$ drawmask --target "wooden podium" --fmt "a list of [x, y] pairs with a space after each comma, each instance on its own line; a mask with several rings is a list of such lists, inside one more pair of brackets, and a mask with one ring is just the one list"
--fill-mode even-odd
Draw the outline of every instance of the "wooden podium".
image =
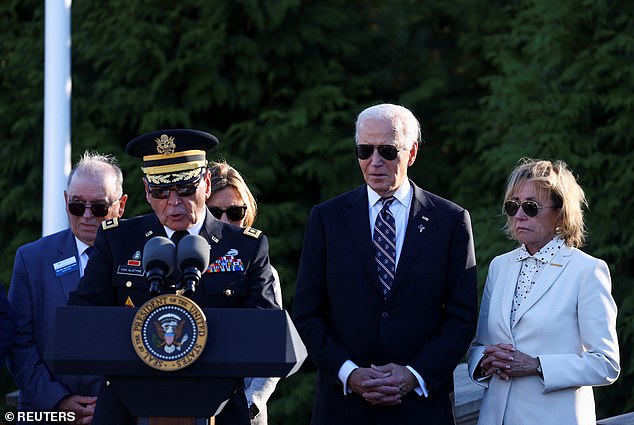
[[[55, 374], [104, 375], [112, 389], [121, 399], [133, 415], [139, 417], [139, 424], [157, 425], [162, 424], [209, 424], [209, 418], [219, 413], [245, 377], [288, 377], [297, 371], [307, 356], [306, 350], [287, 312], [283, 310], [231, 309], [204, 308], [208, 333], [207, 343], [201, 355], [193, 364], [177, 371], [161, 371], [146, 365], [135, 352], [131, 340], [131, 325], [137, 309], [124, 307], [89, 307], [67, 306], [57, 308], [53, 333], [45, 354], [46, 362]], [[179, 395], [176, 403], [174, 394]]]

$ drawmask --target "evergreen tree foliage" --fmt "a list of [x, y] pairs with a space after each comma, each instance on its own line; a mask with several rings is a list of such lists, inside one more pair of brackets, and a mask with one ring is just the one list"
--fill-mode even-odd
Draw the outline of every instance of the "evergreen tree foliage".
[[44, 53], [43, 10], [38, 1], [11, 1], [0, 4], [0, 21], [4, 29], [0, 42], [0, 127], [3, 150], [0, 161], [0, 191], [4, 194], [0, 200], [0, 252], [1, 258], [0, 281], [9, 284], [15, 251], [20, 245], [41, 235], [42, 185], [43, 96]]
[[[86, 149], [117, 155], [124, 171], [124, 189], [130, 197], [126, 211], [128, 217], [150, 211], [142, 189], [140, 163], [123, 152], [127, 141], [144, 132], [164, 128], [191, 127], [216, 133], [222, 143], [209, 159], [224, 158], [242, 172], [257, 198], [260, 210], [255, 226], [264, 230], [270, 241], [272, 263], [280, 272], [286, 309], [291, 309], [305, 222], [312, 206], [363, 183], [353, 152], [354, 119], [364, 107], [381, 102], [403, 103], [420, 118], [425, 142], [409, 175], [421, 186], [468, 208], [473, 219], [481, 292], [489, 260], [515, 246], [499, 231], [504, 223], [501, 207], [506, 176], [521, 157], [562, 159], [570, 165], [586, 191], [590, 206], [587, 216], [590, 237], [586, 251], [609, 262], [618, 310], [623, 373], [616, 385], [596, 390], [599, 418], [634, 410], [634, 290], [632, 210], [633, 161], [633, 5], [628, 2], [553, 0], [484, 1], [354, 0], [187, 0], [182, 2], [105, 0], [100, 2], [75, 2], [72, 6], [72, 156], [74, 161]], [[0, 41], [0, 129], [5, 153], [0, 158], [1, 281], [9, 283], [15, 249], [41, 235], [41, 211], [43, 115], [44, 7], [40, 2], [7, 0], [0, 4], [0, 18], [5, 30]], [[315, 376], [314, 366], [308, 360], [297, 375], [281, 381], [269, 405], [271, 423], [309, 424]]]

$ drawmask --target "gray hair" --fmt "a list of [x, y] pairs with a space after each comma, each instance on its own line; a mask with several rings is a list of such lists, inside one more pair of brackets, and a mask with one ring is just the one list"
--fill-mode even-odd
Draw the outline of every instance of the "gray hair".
[[411, 111], [403, 106], [388, 103], [384, 104], [380, 104], [368, 107], [358, 115], [355, 127], [355, 142], [358, 143], [358, 135], [360, 127], [365, 119], [388, 119], [395, 124], [395, 130], [397, 138], [404, 141], [404, 147], [409, 150], [416, 143], [420, 143], [422, 139], [422, 134], [419, 122]]
[[82, 174], [86, 174], [95, 176], [100, 175], [106, 170], [106, 175], [111, 174], [115, 179], [115, 194], [118, 199], [123, 195], [123, 175], [117, 160], [114, 156], [107, 154], [100, 154], [95, 152], [85, 151], [78, 161], [73, 167], [68, 177], [67, 188], [70, 187], [73, 178], [76, 173]]

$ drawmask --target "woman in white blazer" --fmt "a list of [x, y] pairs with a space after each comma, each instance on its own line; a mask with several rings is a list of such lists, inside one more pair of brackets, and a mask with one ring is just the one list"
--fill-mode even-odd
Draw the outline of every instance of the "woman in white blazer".
[[504, 233], [521, 244], [517, 249], [494, 258], [490, 265], [482, 299], [476, 336], [468, 352], [469, 371], [473, 381], [485, 388], [478, 424], [486, 425], [553, 425], [596, 424], [594, 400], [592, 386], [609, 385], [617, 379], [620, 371], [616, 324], [617, 308], [612, 296], [609, 270], [606, 263], [579, 250], [584, 241], [585, 233], [582, 208], [586, 203], [584, 192], [564, 162], [522, 159], [509, 177], [505, 195], [504, 212], [508, 215]]

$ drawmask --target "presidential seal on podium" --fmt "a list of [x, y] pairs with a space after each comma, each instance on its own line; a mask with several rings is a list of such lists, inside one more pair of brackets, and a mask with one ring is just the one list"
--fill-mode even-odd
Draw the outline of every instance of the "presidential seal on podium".
[[205, 347], [208, 335], [206, 318], [202, 309], [192, 300], [183, 296], [174, 294], [156, 296], [141, 306], [134, 317], [131, 330], [131, 337], [134, 350], [142, 361], [150, 367], [164, 371], [177, 371], [194, 363], [202, 353]]

